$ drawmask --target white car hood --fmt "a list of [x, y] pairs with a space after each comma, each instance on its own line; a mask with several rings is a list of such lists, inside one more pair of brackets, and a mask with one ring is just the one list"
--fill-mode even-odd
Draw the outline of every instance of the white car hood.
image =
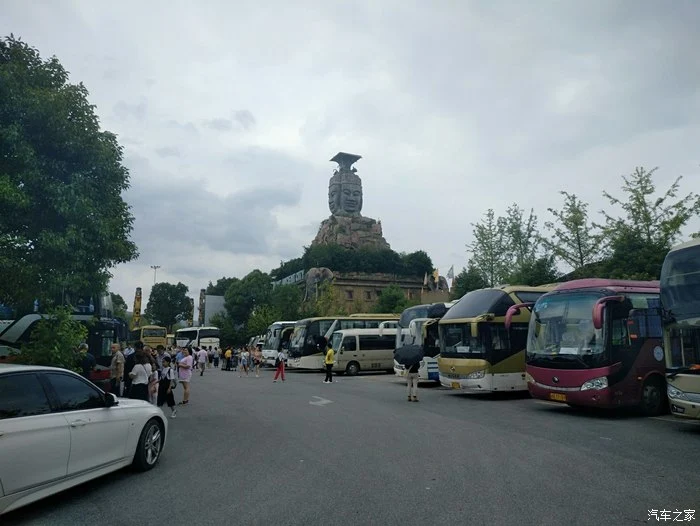
[[118, 407], [129, 408], [154, 408], [157, 407], [148, 402], [142, 400], [125, 398], [118, 398]]

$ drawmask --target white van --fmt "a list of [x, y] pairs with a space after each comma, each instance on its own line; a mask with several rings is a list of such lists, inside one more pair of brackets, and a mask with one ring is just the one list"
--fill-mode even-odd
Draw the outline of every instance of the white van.
[[396, 328], [381, 328], [373, 329], [349, 329], [336, 331], [331, 335], [330, 344], [335, 352], [334, 370], [340, 375], [344, 374], [355, 375], [364, 370], [384, 370], [393, 373], [393, 354], [395, 346]]

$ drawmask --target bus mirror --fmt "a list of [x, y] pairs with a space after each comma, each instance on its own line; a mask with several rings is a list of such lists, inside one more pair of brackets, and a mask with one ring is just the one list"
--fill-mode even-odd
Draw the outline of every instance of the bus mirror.
[[505, 325], [506, 329], [510, 329], [511, 324], [513, 316], [519, 315], [522, 308], [530, 307], [534, 305], [534, 302], [529, 302], [525, 303], [522, 303], [514, 305], [509, 308], [506, 313], [505, 320]]
[[624, 301], [624, 296], [608, 296], [599, 299], [594, 305], [592, 314], [594, 327], [596, 330], [600, 330], [603, 326], [603, 314], [606, 303], [616, 302], [620, 302]]

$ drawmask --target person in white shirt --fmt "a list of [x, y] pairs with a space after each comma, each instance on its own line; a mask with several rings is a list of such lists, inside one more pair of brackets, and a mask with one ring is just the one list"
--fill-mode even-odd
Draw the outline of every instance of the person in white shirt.
[[150, 362], [146, 356], [140, 353], [136, 355], [136, 363], [129, 375], [132, 381], [129, 393], [129, 398], [143, 400], [147, 402], [149, 401], [149, 379], [152, 373], [152, 370]]
[[208, 355], [207, 351], [202, 347], [197, 353], [197, 363], [200, 370], [200, 376], [203, 376], [207, 363], [208, 359]]

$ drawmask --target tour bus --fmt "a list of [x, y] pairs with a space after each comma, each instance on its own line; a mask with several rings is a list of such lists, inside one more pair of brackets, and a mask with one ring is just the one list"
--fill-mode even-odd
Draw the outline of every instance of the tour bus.
[[133, 342], [140, 341], [154, 349], [160, 346], [166, 347], [167, 341], [167, 331], [165, 327], [153, 325], [145, 325], [147, 326], [137, 327], [130, 331], [130, 340]]
[[[561, 284], [553, 291], [539, 298], [532, 308], [527, 341], [526, 374], [529, 392], [535, 398], [574, 405], [602, 408], [615, 408], [625, 406], [638, 406], [645, 414], [656, 415], [666, 411], [666, 382], [658, 281], [635, 281], [600, 279], [582, 279]], [[508, 314], [524, 310], [524, 305], [515, 305]]]
[[[434, 381], [440, 384], [439, 371], [437, 357], [439, 349], [438, 322], [455, 302], [418, 305], [405, 309], [399, 318], [395, 344], [395, 350], [407, 345], [423, 345], [424, 357], [420, 364], [418, 375], [419, 381]], [[405, 377], [407, 371], [404, 365], [394, 361], [394, 371], [397, 376]]]
[[[80, 303], [76, 306], [72, 306], [71, 318], [85, 325], [88, 331], [86, 342], [88, 349], [95, 359], [96, 365], [89, 378], [104, 389], [109, 390], [109, 384], [111, 357], [111, 343], [126, 343], [127, 330], [125, 321], [118, 318], [114, 318], [111, 298], [106, 294], [94, 302], [90, 301], [90, 307], [86, 307]], [[34, 313], [7, 320], [0, 320], [0, 347], [8, 353], [0, 363], [14, 360], [9, 353], [19, 349], [24, 344], [29, 343], [32, 332], [38, 322], [46, 315], [39, 313]]]
[[666, 350], [667, 393], [672, 414], [680, 417], [700, 419], [700, 238], [673, 248], [667, 255], [662, 268], [660, 286], [663, 311], [664, 346]]
[[290, 338], [294, 329], [295, 321], [278, 321], [273, 323], [267, 328], [262, 347], [262, 352], [263, 362], [274, 367], [275, 360], [280, 350], [284, 348], [288, 347]]
[[295, 323], [294, 330], [290, 341], [287, 364], [290, 369], [304, 369], [319, 370], [324, 368], [323, 361], [324, 354], [317, 347], [318, 338], [324, 336], [327, 340], [337, 330], [351, 329], [378, 328], [382, 325], [387, 328], [395, 328], [399, 318], [397, 314], [353, 314], [348, 316], [318, 317], [300, 320]]
[[177, 330], [175, 336], [178, 347], [197, 347], [209, 349], [220, 348], [220, 330], [216, 327], [191, 327]]
[[520, 313], [507, 330], [505, 323], [506, 313], [511, 306], [537, 300], [540, 296], [553, 289], [554, 285], [533, 286], [505, 286], [475, 290], [466, 294], [451, 308], [439, 322], [440, 355], [438, 361], [440, 383], [444, 386], [470, 393], [483, 392], [526, 391], [525, 370], [525, 353], [529, 315], [528, 311]]
[[357, 375], [361, 371], [383, 371], [393, 372], [393, 355], [397, 328], [373, 328], [371, 329], [346, 329], [333, 332], [329, 341], [335, 352], [334, 371], [339, 375], [347, 374], [351, 376]]

